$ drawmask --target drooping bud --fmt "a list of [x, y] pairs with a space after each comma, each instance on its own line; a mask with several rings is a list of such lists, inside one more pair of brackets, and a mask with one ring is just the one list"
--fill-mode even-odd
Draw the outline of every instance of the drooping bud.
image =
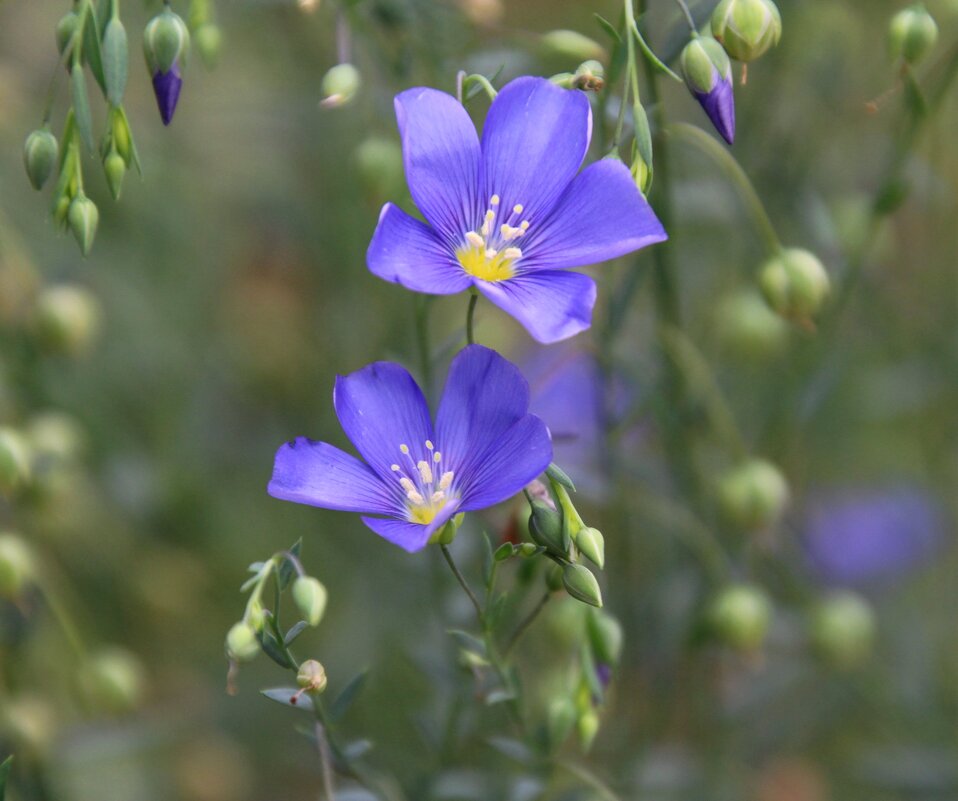
[[859, 596], [850, 592], [842, 592], [822, 602], [814, 612], [811, 625], [811, 639], [816, 650], [823, 659], [837, 669], [847, 670], [859, 666], [871, 653], [876, 627], [874, 614], [869, 604]]
[[58, 156], [58, 146], [57, 139], [47, 126], [29, 134], [25, 142], [23, 153], [25, 168], [32, 186], [37, 190], [41, 189], [55, 168]]
[[497, 548], [493, 554], [494, 561], [499, 562], [505, 561], [510, 558], [516, 555], [518, 549], [512, 542], [504, 542]]
[[782, 251], [767, 262], [761, 269], [759, 281], [762, 292], [771, 308], [786, 318], [807, 324], [820, 310], [829, 293], [830, 283], [826, 270], [818, 258], [807, 250], [790, 248]]
[[63, 284], [46, 288], [39, 294], [34, 312], [35, 333], [41, 345], [50, 352], [71, 355], [79, 355], [88, 349], [95, 337], [99, 327], [100, 307], [94, 295], [83, 287]]
[[74, 11], [70, 11], [61, 18], [58, 22], [55, 29], [55, 35], [58, 51], [61, 55], [69, 45], [77, 29], [79, 21], [79, 15]]
[[324, 614], [328, 597], [328, 593], [324, 585], [315, 578], [307, 576], [300, 576], [294, 582], [292, 588], [292, 596], [297, 607], [304, 620], [312, 626], [318, 625]]
[[248, 661], [255, 657], [260, 649], [255, 633], [252, 627], [244, 621], [239, 621], [232, 626], [226, 637], [226, 651], [228, 656], [235, 661]]
[[148, 22], [143, 35], [144, 53], [150, 73], [155, 79], [156, 73], [168, 73], [178, 64], [188, 50], [190, 39], [188, 28], [183, 20], [168, 7]]
[[594, 59], [590, 59], [579, 65], [574, 74], [574, 86], [579, 89], [586, 91], [601, 91], [605, 85], [605, 69], [601, 62]]
[[638, 189], [645, 195], [650, 190], [653, 177], [653, 153], [651, 132], [647, 113], [641, 103], [633, 103], [633, 114], [634, 134], [631, 173]]
[[559, 555], [564, 555], [568, 553], [570, 542], [569, 538], [565, 535], [561, 514], [541, 500], [534, 500], [531, 505], [532, 510], [529, 519], [528, 524], [530, 535], [535, 543]]
[[544, 53], [566, 61], [577, 62], [592, 60], [602, 61], [606, 56], [604, 48], [594, 40], [576, 31], [561, 29], [544, 33], [540, 39], [540, 45]]
[[696, 35], [682, 51], [680, 62], [687, 87], [702, 107], [718, 132], [729, 144], [733, 144], [735, 133], [735, 112], [731, 63], [724, 49], [714, 38]]
[[601, 591], [595, 577], [589, 569], [580, 564], [568, 563], [562, 567], [562, 579], [564, 587], [570, 596], [584, 603], [597, 607], [602, 607]]
[[618, 662], [622, 651], [623, 637], [622, 627], [616, 619], [607, 613], [596, 610], [590, 610], [587, 619], [587, 629], [590, 643], [596, 662], [614, 667]]
[[127, 165], [124, 159], [116, 149], [112, 149], [108, 154], [104, 160], [104, 171], [111, 194], [114, 200], [119, 200], [122, 188], [122, 183], [126, 173]]
[[790, 332], [789, 326], [780, 316], [773, 312], [759, 294], [753, 290], [745, 290], [726, 296], [719, 301], [716, 312], [716, 330], [719, 341], [732, 355], [743, 360], [764, 361], [781, 354], [787, 345]]
[[199, 26], [194, 30], [193, 39], [200, 57], [207, 69], [213, 69], [218, 61], [222, 45], [222, 32], [219, 26], [214, 23], [208, 22]]
[[563, 588], [563, 566], [559, 564], [551, 564], [547, 570], [545, 576], [545, 583], [550, 592], [556, 592]]
[[92, 703], [111, 712], [118, 713], [130, 711], [138, 705], [143, 693], [144, 671], [139, 659], [127, 650], [120, 648], [111, 648], [94, 655], [81, 673], [81, 685]]
[[938, 27], [934, 19], [921, 2], [900, 11], [892, 17], [889, 27], [889, 49], [893, 59], [901, 58], [907, 63], [913, 65], [921, 61], [935, 45], [938, 37]]
[[580, 552], [601, 569], [604, 568], [604, 538], [600, 531], [591, 527], [584, 527], [578, 531], [575, 540], [576, 546]]
[[31, 452], [23, 436], [17, 431], [8, 427], [0, 427], [0, 493], [8, 495], [18, 489], [29, 480], [31, 473]]
[[735, 648], [746, 651], [755, 651], [764, 641], [770, 626], [772, 615], [772, 604], [762, 589], [752, 585], [742, 584], [728, 587], [716, 598], [711, 608], [710, 619], [716, 635], [725, 643]]
[[110, 132], [112, 136], [112, 144], [123, 159], [127, 166], [131, 166], [133, 159], [132, 135], [127, 118], [121, 107], [110, 107]]
[[71, 202], [67, 219], [72, 232], [84, 256], [89, 256], [95, 238], [98, 222], [98, 210], [93, 201], [86, 197], [81, 190]]
[[732, 58], [744, 62], [750, 62], [760, 57], [771, 47], [777, 44], [781, 36], [782, 26], [780, 13], [773, 0], [722, 0], [714, 10], [711, 20], [711, 32]]
[[27, 583], [33, 576], [34, 568], [32, 554], [23, 540], [17, 535], [10, 533], [0, 533], [0, 598], [9, 599], [18, 597]]
[[724, 473], [718, 481], [718, 499], [723, 513], [727, 520], [741, 530], [753, 531], [773, 525], [779, 520], [789, 499], [788, 485], [780, 470], [769, 462], [759, 459], [751, 459]]
[[178, 65], [174, 65], [168, 72], [155, 72], [152, 79], [152, 83], [156, 100], [163, 124], [168, 126], [171, 122], [177, 106], [183, 82]]
[[300, 666], [297, 675], [297, 682], [300, 688], [311, 694], [321, 694], [326, 688], [328, 680], [324, 666], [316, 660], [311, 659], [303, 662]]
[[331, 68], [322, 78], [321, 89], [324, 98], [320, 105], [327, 108], [335, 108], [348, 104], [355, 96], [362, 85], [362, 76], [356, 67], [348, 63], [340, 63]]

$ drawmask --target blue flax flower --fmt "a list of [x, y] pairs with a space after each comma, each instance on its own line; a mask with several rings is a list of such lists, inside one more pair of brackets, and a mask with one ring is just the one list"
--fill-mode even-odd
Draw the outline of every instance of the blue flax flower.
[[464, 349], [453, 359], [434, 425], [425, 398], [411, 375], [401, 365], [379, 361], [336, 381], [333, 402], [341, 426], [366, 463], [329, 444], [300, 437], [278, 449], [268, 492], [276, 498], [325, 508], [363, 513], [363, 522], [377, 534], [411, 552], [423, 548], [455, 514], [486, 508], [513, 496], [545, 470], [553, 457], [549, 431], [541, 419], [528, 413], [530, 388], [517, 368], [494, 351], [475, 344]]
[[505, 85], [491, 105], [480, 141], [465, 109], [452, 96], [429, 88], [414, 88], [396, 96], [395, 105], [402, 142], [405, 169], [411, 195], [427, 224], [416, 220], [391, 203], [385, 204], [367, 254], [368, 268], [378, 276], [412, 290], [437, 295], [454, 294], [475, 286], [485, 297], [518, 320], [541, 343], [563, 340], [589, 327], [597, 290], [591, 277], [565, 270], [601, 262], [667, 239], [662, 226], [621, 161], [604, 159], [579, 172], [591, 137], [591, 109], [585, 93], [562, 89], [545, 79], [524, 77]]

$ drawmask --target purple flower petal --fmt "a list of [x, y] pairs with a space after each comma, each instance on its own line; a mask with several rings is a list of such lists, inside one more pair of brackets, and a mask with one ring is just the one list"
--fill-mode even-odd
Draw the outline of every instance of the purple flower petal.
[[524, 77], [512, 81], [501, 90], [489, 109], [482, 135], [483, 195], [481, 200], [485, 205], [495, 193], [501, 197], [501, 209], [512, 209], [517, 203], [523, 206], [521, 216], [535, 225], [555, 204], [580, 167], [588, 149], [592, 122], [589, 102], [584, 92], [563, 89], [543, 78]]
[[459, 503], [452, 499], [427, 526], [403, 520], [362, 517], [363, 523], [386, 540], [401, 547], [408, 552], [416, 552], [426, 546], [433, 535], [459, 511]]
[[172, 120], [177, 104], [183, 82], [180, 73], [178, 65], [174, 64], [168, 72], [157, 71], [153, 76], [152, 81], [154, 92], [163, 123], [168, 126]]
[[367, 252], [367, 264], [370, 271], [381, 278], [415, 291], [441, 295], [458, 293], [468, 288], [472, 280], [452, 257], [449, 248], [442, 243], [432, 229], [407, 214], [391, 203], [387, 203], [382, 210], [378, 224]]
[[541, 225], [531, 227], [527, 239], [522, 240], [523, 258], [522, 269], [552, 269], [583, 266], [612, 259], [667, 239], [667, 235], [655, 214], [635, 184], [628, 168], [618, 160], [604, 159], [589, 166], [575, 178], [555, 208]]
[[735, 131], [735, 111], [732, 81], [730, 76], [722, 77], [716, 73], [716, 83], [713, 89], [706, 93], [694, 92], [694, 95], [703, 108], [718, 132], [730, 145], [734, 143]]
[[474, 344], [462, 350], [452, 361], [436, 417], [436, 434], [445, 467], [460, 475], [468, 471], [490, 442], [501, 436], [529, 411], [529, 386], [518, 368], [493, 350]]
[[275, 498], [334, 510], [381, 514], [395, 514], [403, 508], [395, 491], [390, 489], [374, 471], [354, 457], [329, 444], [300, 437], [281, 446], [276, 454], [272, 478], [268, 486], [268, 493]]
[[455, 98], [443, 92], [421, 87], [405, 91], [395, 98], [395, 110], [401, 135], [406, 176], [410, 191], [418, 209], [435, 229], [454, 246], [460, 242], [464, 233], [474, 227], [481, 212], [478, 199], [480, 150], [475, 128], [467, 112]]
[[[334, 406], [343, 430], [366, 461], [387, 483], [395, 481], [390, 465], [397, 464], [407, 468], [407, 460], [412, 459], [413, 463], [427, 457], [425, 442], [434, 438], [428, 406], [422, 392], [408, 371], [396, 364], [388, 362], [376, 362], [350, 375], [337, 377], [334, 392]], [[401, 451], [404, 444], [410, 450], [407, 455]]]
[[568, 338], [590, 327], [592, 310], [596, 299], [596, 286], [591, 278], [580, 273], [548, 270], [540, 270], [518, 275], [508, 280], [496, 283], [477, 282], [478, 289], [493, 303], [517, 319], [538, 342], [549, 344]]
[[487, 447], [484, 453], [474, 459], [470, 470], [462, 482], [460, 508], [464, 511], [478, 510], [501, 502], [515, 495], [546, 469], [552, 460], [553, 453], [550, 435], [545, 423], [535, 415], [527, 414]]

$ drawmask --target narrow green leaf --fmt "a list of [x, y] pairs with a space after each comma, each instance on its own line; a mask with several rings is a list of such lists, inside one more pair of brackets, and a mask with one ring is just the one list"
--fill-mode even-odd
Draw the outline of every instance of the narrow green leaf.
[[280, 647], [278, 640], [271, 634], [264, 629], [257, 633], [257, 638], [261, 645], [264, 652], [277, 664], [281, 667], [288, 669], [292, 669], [295, 667]]
[[103, 38], [102, 49], [103, 70], [107, 99], [114, 105], [121, 105], [127, 81], [129, 57], [127, 35], [123, 25], [118, 18], [113, 18], [107, 24]]
[[549, 478], [572, 492], [576, 491], [575, 487], [570, 477], [555, 463], [551, 463], [546, 470], [546, 474]]
[[617, 43], [622, 43], [622, 39], [617, 29], [611, 23], [598, 13], [594, 13], [593, 15], [600, 27]]
[[483, 549], [483, 573], [484, 585], [488, 588], [491, 582], [493, 574], [493, 567], [495, 562], [493, 552], [491, 541], [487, 532], [483, 531], [482, 535]]
[[119, 113], [121, 114], [126, 125], [127, 131], [129, 132], [130, 144], [133, 165], [136, 167], [138, 173], [142, 178], [142, 167], [131, 128], [125, 111], [122, 106], [118, 106]]
[[483, 641], [465, 631], [452, 629], [446, 632], [455, 639], [459, 647], [463, 649], [473, 651], [479, 654], [484, 658], [488, 657], [486, 647]]
[[82, 57], [89, 66], [92, 74], [102, 90], [106, 95], [106, 89], [100, 40], [100, 29], [96, 12], [92, 4], [88, 2], [86, 8], [87, 17], [83, 27]]
[[93, 137], [92, 120], [86, 85], [84, 70], [76, 64], [71, 73], [71, 84], [73, 107], [76, 125], [84, 144], [91, 152], [95, 152], [95, 146]]
[[284, 638], [284, 643], [287, 647], [308, 627], [308, 623], [305, 621], [300, 621], [288, 630]]
[[329, 713], [329, 717], [333, 722], [341, 720], [351, 706], [362, 689], [365, 683], [369, 671], [363, 671], [352, 679], [340, 693], [332, 703]]
[[[288, 559], [284, 559], [279, 569], [278, 576], [278, 582], [280, 591], [285, 590], [293, 577], [295, 571], [293, 563]], [[303, 541], [300, 537], [288, 550], [294, 557], [299, 558]]]
[[0, 766], [0, 801], [4, 801], [6, 787], [13, 760], [13, 755], [7, 757]]
[[261, 694], [265, 697], [287, 707], [311, 712], [314, 708], [313, 702], [309, 695], [294, 688], [280, 687], [261, 690]]

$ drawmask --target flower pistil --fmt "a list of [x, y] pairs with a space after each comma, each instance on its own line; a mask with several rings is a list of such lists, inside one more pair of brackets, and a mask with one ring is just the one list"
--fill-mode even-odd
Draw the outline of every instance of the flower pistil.
[[515, 274], [515, 264], [522, 256], [522, 250], [511, 243], [525, 235], [530, 225], [529, 221], [521, 218], [524, 207], [520, 204], [514, 205], [508, 218], [497, 226], [496, 222], [501, 202], [499, 195], [495, 194], [490, 199], [490, 206], [484, 214], [482, 223], [478, 231], [474, 230], [467, 232], [464, 236], [465, 242], [456, 252], [457, 259], [465, 271], [470, 275], [481, 280], [494, 283], [512, 278]]
[[453, 481], [455, 476], [452, 470], [442, 470], [442, 456], [430, 440], [426, 440], [425, 445], [429, 458], [416, 461], [413, 457], [407, 444], [400, 444], [399, 449], [409, 466], [405, 469], [399, 464], [392, 464], [391, 469], [396, 475], [407, 500], [407, 505], [410, 522], [427, 525], [433, 521], [449, 500]]

